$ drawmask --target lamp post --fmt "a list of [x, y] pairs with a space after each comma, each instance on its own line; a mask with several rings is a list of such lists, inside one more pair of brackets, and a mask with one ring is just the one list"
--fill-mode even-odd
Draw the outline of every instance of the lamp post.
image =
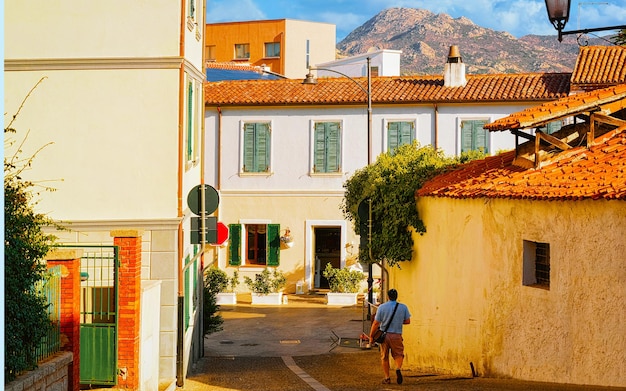
[[586, 29], [582, 29], [567, 31], [563, 31], [565, 24], [569, 21], [571, 0], [545, 0], [545, 2], [549, 20], [558, 32], [558, 39], [561, 43], [563, 35], [587, 33], [591, 32], [613, 30], [619, 30], [626, 29], [626, 25], [622, 25], [603, 27]]
[[[367, 88], [364, 88], [361, 84], [351, 77], [343, 73], [333, 69], [309, 66], [309, 72], [304, 79], [302, 84], [309, 85], [317, 84], [317, 80], [311, 72], [313, 70], [322, 70], [339, 74], [347, 78], [356, 84], [367, 96], [367, 125], [368, 165], [372, 164], [372, 111], [371, 66], [371, 58], [367, 56]], [[373, 266], [372, 264], [373, 260], [371, 248], [371, 227], [372, 223], [371, 218], [371, 202], [368, 202], [369, 212], [368, 231], [369, 251], [368, 274], [368, 320], [371, 319], [371, 304], [373, 301]]]

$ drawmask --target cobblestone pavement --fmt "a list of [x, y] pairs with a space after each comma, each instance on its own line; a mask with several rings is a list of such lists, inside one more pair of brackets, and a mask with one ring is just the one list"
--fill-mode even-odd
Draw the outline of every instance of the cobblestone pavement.
[[[535, 390], [558, 391], [626, 391], [626, 388], [613, 388], [528, 382], [508, 379], [480, 378], [465, 378], [407, 371], [403, 371], [404, 381], [402, 385], [397, 384], [392, 370], [392, 384], [382, 384], [382, 373], [377, 349], [361, 349], [353, 341], [357, 339], [363, 328], [368, 329], [369, 323], [363, 321], [363, 308], [359, 306], [354, 307], [332, 308], [325, 305], [322, 297], [296, 297], [290, 294], [288, 304], [280, 306], [252, 307], [243, 298], [243, 303], [229, 308], [223, 306], [224, 330], [209, 336], [205, 341], [205, 356], [196, 364], [180, 389], [186, 391], [308, 391], [433, 390]], [[337, 341], [336, 336], [343, 338]]]

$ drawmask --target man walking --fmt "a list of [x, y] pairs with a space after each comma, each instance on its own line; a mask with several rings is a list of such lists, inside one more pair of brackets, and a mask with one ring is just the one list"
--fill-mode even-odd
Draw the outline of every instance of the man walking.
[[382, 384], [390, 384], [390, 368], [389, 353], [393, 357], [396, 367], [397, 383], [402, 385], [403, 379], [401, 370], [404, 356], [404, 348], [402, 334], [402, 329], [404, 324], [410, 324], [410, 315], [407, 305], [397, 302], [398, 293], [395, 288], [388, 291], [389, 301], [380, 305], [375, 315], [375, 318], [372, 324], [369, 336], [370, 344], [373, 344], [373, 333], [380, 327], [382, 330], [387, 332], [384, 342], [380, 345], [381, 363], [385, 377]]

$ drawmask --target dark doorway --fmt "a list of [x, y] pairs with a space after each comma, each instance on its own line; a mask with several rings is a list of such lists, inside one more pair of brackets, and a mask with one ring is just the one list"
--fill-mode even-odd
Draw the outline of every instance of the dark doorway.
[[315, 250], [314, 259], [315, 276], [314, 287], [320, 289], [329, 289], [328, 280], [322, 275], [323, 271], [329, 263], [335, 268], [339, 268], [341, 260], [341, 227], [318, 227], [314, 229], [314, 246]]

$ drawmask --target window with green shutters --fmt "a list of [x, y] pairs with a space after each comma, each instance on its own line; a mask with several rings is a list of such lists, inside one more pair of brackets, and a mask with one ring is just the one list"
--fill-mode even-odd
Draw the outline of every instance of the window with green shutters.
[[488, 144], [487, 131], [482, 127], [490, 121], [486, 120], [463, 120], [461, 123], [461, 152], [476, 150], [481, 151], [487, 154], [489, 153]]
[[387, 150], [389, 153], [393, 153], [397, 147], [406, 144], [411, 144], [415, 139], [415, 127], [414, 122], [402, 121], [395, 121], [393, 122], [388, 122], [387, 127]]
[[234, 266], [246, 265], [275, 266], [279, 266], [280, 254], [280, 224], [245, 224], [245, 241], [242, 237], [243, 231], [243, 225], [239, 224], [229, 224], [229, 265]]
[[556, 120], [558, 121], [553, 121], [548, 123], [544, 126], [539, 128], [542, 132], [549, 134], [552, 134], [560, 130], [562, 126], [562, 121], [560, 120]]
[[313, 172], [318, 173], [336, 173], [341, 172], [341, 127], [339, 122], [316, 122], [314, 130], [314, 143], [313, 147], [314, 163]]
[[243, 131], [243, 172], [258, 173], [266, 173], [270, 171], [270, 167], [271, 131], [269, 123], [245, 123]]
[[193, 150], [194, 146], [193, 143], [194, 139], [193, 130], [193, 82], [189, 82], [188, 85], [187, 110], [186, 136], [186, 157], [187, 161], [191, 161], [194, 157]]

